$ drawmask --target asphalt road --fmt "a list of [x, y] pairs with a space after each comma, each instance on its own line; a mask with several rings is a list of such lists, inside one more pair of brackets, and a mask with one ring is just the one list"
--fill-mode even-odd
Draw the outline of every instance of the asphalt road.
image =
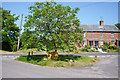
[[[60, 55], [80, 55], [78, 56], [90, 55], [90, 56], [93, 55], [118, 55], [120, 53], [74, 53], [76, 54], [72, 53], [57, 53]], [[12, 54], [8, 53], [10, 54], [4, 53], [2, 54], [0, 54], [0, 55], [5, 56], [19, 56], [22, 54]], [[34, 55], [46, 55], [46, 53], [41, 53], [43, 54], [39, 53], [35, 53]], [[24, 54], [21, 55], [27, 55], [25, 52]]]
[[100, 63], [99, 61], [96, 65], [83, 67], [71, 68], [59, 68], [47, 67], [43, 67], [36, 65], [31, 64], [17, 61], [12, 60], [20, 55], [17, 54], [11, 55], [4, 54], [3, 56], [2, 54], [2, 78], [118, 78], [118, 57], [117, 53], [116, 55], [99, 55]]

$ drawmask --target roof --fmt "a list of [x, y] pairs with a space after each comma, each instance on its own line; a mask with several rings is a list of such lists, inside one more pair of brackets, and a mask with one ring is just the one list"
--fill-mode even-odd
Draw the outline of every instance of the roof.
[[112, 25], [106, 25], [102, 26], [98, 25], [80, 25], [80, 28], [82, 28], [84, 32], [85, 31], [98, 31], [102, 32], [100, 31], [105, 32], [120, 32], [120, 31], [116, 26]]

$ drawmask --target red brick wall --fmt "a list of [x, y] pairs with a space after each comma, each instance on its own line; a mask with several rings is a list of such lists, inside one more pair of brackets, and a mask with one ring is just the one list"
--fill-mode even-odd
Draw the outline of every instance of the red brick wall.
[[[112, 38], [111, 36], [111, 32], [103, 32], [103, 37], [101, 38], [100, 36], [100, 32], [85, 32], [85, 37], [82, 39], [114, 39], [118, 39], [118, 33], [114, 33], [114, 37]], [[120, 37], [120, 32], [119, 34], [119, 39]]]
[[[114, 44], [116, 42], [116, 39], [120, 39], [120, 33], [114, 32], [114, 37], [111, 37], [111, 32], [103, 32], [103, 37], [102, 38], [100, 37], [100, 34], [101, 32], [85, 32], [85, 37], [82, 39], [85, 40], [85, 43], [86, 45], [89, 44], [89, 41], [87, 41], [86, 39], [93, 39], [94, 40], [94, 39], [98, 39], [99, 40], [99, 45], [100, 45], [100, 39], [103, 39], [103, 42], [107, 42], [108, 43], [110, 42], [111, 43], [111, 39], [115, 39], [114, 41]], [[108, 40], [104, 40], [104, 39], [108, 39]], [[109, 40], [110, 39], [110, 40]]]

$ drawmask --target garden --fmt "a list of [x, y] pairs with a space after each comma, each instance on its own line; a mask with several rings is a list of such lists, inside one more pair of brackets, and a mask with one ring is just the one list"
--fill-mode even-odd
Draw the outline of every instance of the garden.
[[96, 56], [92, 58], [93, 57], [84, 56], [80, 56], [66, 55], [60, 55], [59, 54], [58, 59], [48, 59], [50, 58], [46, 55], [29, 55], [25, 56], [21, 55], [21, 56], [15, 59], [15, 60], [29, 63], [42, 66], [55, 67], [78, 67], [92, 65], [97, 64], [95, 63], [99, 61], [99, 59], [97, 58], [97, 54]]
[[120, 48], [116, 47], [118, 46], [112, 45], [109, 43], [104, 42], [103, 46], [100, 46], [100, 49], [101, 47], [104, 52], [115, 53], [119, 53], [120, 52]]

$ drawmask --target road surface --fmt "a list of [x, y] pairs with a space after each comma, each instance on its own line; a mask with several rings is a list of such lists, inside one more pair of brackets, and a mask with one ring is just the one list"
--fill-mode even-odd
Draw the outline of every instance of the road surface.
[[[46, 67], [42, 67], [38, 65], [35, 65], [27, 63], [17, 61], [13, 60], [20, 55], [18, 54], [16, 54], [12, 55], [14, 54], [9, 55], [7, 54], [3, 54], [2, 57], [2, 78], [118, 78], [118, 55], [116, 54], [103, 55], [99, 55], [99, 57], [98, 57], [100, 60], [96, 65], [83, 67], [69, 68], [60, 68]], [[92, 53], [91, 55], [88, 56], [91, 56], [92, 55], [93, 57]]]

